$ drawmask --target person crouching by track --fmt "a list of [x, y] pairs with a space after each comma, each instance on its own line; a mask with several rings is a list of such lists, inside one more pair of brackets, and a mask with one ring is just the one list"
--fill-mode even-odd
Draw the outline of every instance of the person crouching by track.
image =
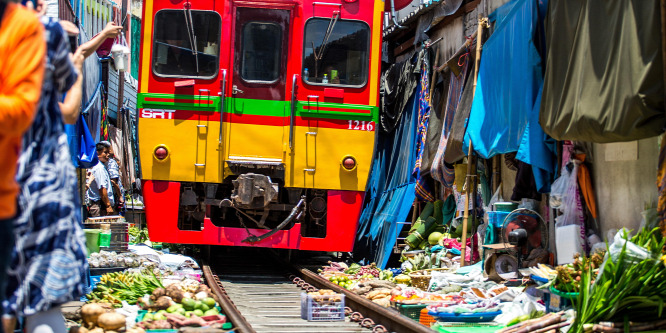
[[109, 174], [105, 167], [105, 163], [107, 163], [109, 158], [109, 148], [102, 143], [98, 143], [96, 147], [99, 163], [92, 168], [92, 175], [94, 179], [86, 193], [88, 200], [88, 209], [90, 217], [94, 217], [114, 215], [115, 211], [114, 208], [115, 202], [113, 192], [112, 184], [110, 180]]

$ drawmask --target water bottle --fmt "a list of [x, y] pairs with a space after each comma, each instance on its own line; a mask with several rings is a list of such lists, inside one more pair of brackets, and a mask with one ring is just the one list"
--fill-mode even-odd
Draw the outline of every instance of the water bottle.
[[305, 68], [303, 74], [304, 81], [309, 81], [309, 72], [308, 68]]
[[324, 74], [322, 81], [322, 83], [328, 83], [328, 78], [327, 74]]

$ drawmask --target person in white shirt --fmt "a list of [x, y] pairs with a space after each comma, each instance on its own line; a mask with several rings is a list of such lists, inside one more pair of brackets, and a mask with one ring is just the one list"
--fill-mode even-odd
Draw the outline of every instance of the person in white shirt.
[[109, 149], [103, 143], [98, 143], [96, 146], [97, 155], [100, 163], [94, 166], [91, 171], [94, 178], [89, 187], [86, 193], [88, 200], [88, 209], [91, 217], [106, 216], [115, 214], [114, 205], [115, 203], [111, 181], [110, 182], [109, 174], [105, 167], [105, 163], [108, 162]]

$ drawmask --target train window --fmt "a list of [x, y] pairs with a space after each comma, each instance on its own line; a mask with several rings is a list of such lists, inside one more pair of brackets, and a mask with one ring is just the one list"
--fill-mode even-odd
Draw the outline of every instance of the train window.
[[221, 18], [216, 12], [195, 10], [188, 11], [178, 10], [160, 10], [155, 16], [152, 67], [155, 74], [159, 76], [176, 77], [211, 78], [217, 74], [219, 66], [219, 49], [221, 30]]
[[348, 20], [339, 20], [332, 18], [312, 18], [305, 23], [304, 39], [303, 80], [311, 84], [318, 84], [361, 87], [366, 84], [368, 72], [370, 33], [369, 27], [365, 22]]
[[242, 59], [241, 76], [246, 81], [274, 82], [278, 79], [280, 75], [282, 36], [282, 28], [276, 23], [249, 22], [244, 25], [242, 33]]

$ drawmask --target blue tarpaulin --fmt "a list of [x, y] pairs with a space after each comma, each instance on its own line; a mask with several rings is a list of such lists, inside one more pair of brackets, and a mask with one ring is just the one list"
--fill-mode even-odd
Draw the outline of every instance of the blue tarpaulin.
[[539, 51], [544, 54], [543, 18], [547, 7], [547, 0], [513, 0], [499, 8], [489, 16], [490, 21], [496, 21], [496, 30], [484, 45], [476, 89], [464, 142], [464, 151], [467, 151], [471, 139], [475, 152], [485, 159], [495, 155], [517, 151], [517, 159], [531, 165], [539, 192], [549, 192], [556, 162], [556, 151], [555, 142], [544, 133], [539, 123], [539, 113], [543, 83], [543, 62]]
[[379, 131], [377, 146], [369, 181], [366, 190], [366, 201], [360, 218], [354, 252], [356, 256], [375, 262], [380, 267], [385, 267], [402, 226], [396, 224], [406, 220], [415, 197], [415, 179], [412, 173], [416, 160], [416, 144], [418, 104], [414, 101], [418, 93], [417, 87], [417, 93], [410, 98], [403, 112], [400, 122], [393, 133], [387, 134]]
[[518, 151], [531, 112], [534, 107], [538, 92], [543, 82], [541, 58], [533, 42], [538, 17], [536, 0], [514, 0], [499, 8], [488, 17], [492, 21], [496, 21], [495, 31], [484, 45], [473, 103], [464, 142], [464, 151], [468, 151], [469, 141], [473, 143], [474, 149], [480, 156], [486, 159], [498, 154]]

